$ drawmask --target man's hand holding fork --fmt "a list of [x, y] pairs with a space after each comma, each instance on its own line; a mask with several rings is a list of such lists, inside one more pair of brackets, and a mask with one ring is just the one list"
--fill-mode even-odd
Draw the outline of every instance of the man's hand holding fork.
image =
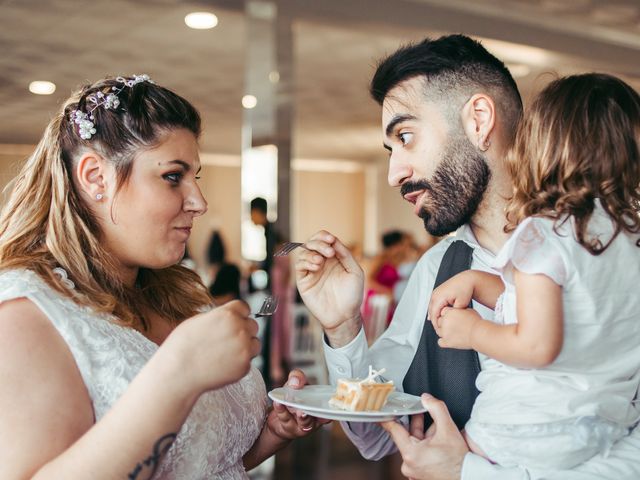
[[297, 287], [305, 304], [312, 314], [320, 321], [331, 345], [335, 348], [348, 344], [358, 333], [361, 327], [360, 308], [363, 296], [364, 274], [360, 266], [346, 247], [338, 238], [326, 231], [319, 231], [299, 248], [295, 266]]

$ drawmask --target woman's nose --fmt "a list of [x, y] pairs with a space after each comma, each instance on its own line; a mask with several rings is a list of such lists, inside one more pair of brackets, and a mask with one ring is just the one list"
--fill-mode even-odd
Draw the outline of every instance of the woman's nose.
[[192, 212], [194, 216], [198, 216], [202, 215], [206, 212], [208, 208], [208, 204], [203, 195], [199, 187], [196, 184], [193, 189], [189, 193], [185, 199], [185, 210]]

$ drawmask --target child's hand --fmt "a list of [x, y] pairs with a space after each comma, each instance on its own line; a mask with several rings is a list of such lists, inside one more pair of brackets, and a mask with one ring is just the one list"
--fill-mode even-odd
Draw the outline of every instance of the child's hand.
[[433, 290], [428, 309], [428, 318], [438, 326], [442, 310], [447, 307], [462, 308], [467, 308], [471, 302], [474, 290], [473, 271], [466, 271], [454, 276]]
[[482, 320], [479, 314], [474, 310], [470, 308], [457, 308], [445, 307], [442, 311], [437, 323], [434, 322], [434, 327], [440, 339], [438, 341], [439, 346], [445, 348], [472, 349], [472, 332], [476, 324]]

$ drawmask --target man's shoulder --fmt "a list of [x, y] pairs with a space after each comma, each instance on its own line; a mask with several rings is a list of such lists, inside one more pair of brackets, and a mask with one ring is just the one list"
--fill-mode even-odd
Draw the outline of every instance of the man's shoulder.
[[438, 267], [446, 251], [452, 243], [456, 240], [455, 236], [447, 236], [426, 251], [419, 260], [418, 265], [422, 265], [424, 268], [434, 264]]

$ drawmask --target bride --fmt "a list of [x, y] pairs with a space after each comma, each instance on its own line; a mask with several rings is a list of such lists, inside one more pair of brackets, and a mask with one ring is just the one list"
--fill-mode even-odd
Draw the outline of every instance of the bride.
[[[0, 218], [0, 425], [0, 479], [235, 479], [248, 478], [246, 472], [289, 442], [315, 429], [322, 421], [296, 414], [277, 404], [268, 412], [263, 381], [249, 360], [260, 351], [256, 324], [245, 304], [237, 301], [211, 310], [208, 292], [194, 272], [179, 266], [194, 219], [208, 208], [198, 185], [200, 116], [187, 101], [144, 76], [109, 78], [85, 87], [70, 97], [48, 125], [44, 135], [15, 180]], [[302, 386], [305, 378], [298, 371], [290, 382]]]

